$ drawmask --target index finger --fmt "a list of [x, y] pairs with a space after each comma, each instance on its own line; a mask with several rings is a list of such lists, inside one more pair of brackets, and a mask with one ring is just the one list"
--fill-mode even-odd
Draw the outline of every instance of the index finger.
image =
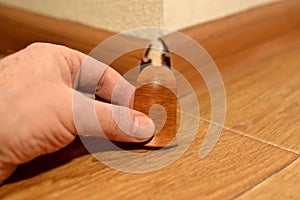
[[81, 65], [78, 73], [75, 80], [75, 89], [83, 93], [88, 94], [96, 95], [114, 104], [120, 105], [128, 107], [132, 107], [133, 95], [136, 88], [126, 80], [116, 71], [107, 65], [91, 57], [76, 51], [78, 55]]

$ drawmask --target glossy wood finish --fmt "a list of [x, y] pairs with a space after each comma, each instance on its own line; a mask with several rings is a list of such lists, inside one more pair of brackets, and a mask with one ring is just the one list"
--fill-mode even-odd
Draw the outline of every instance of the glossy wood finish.
[[297, 160], [292, 163], [284, 169], [278, 173], [274, 175], [262, 183], [258, 185], [248, 192], [238, 198], [239, 199], [243, 200], [250, 199], [293, 199], [295, 200], [300, 199], [299, 187], [300, 171], [300, 159], [298, 158]]
[[[4, 53], [10, 53], [21, 49], [34, 42], [48, 42], [67, 46], [85, 53], [90, 54], [95, 47], [110, 37], [116, 34], [108, 31], [87, 26], [77, 23], [64, 20], [60, 20], [25, 11], [3, 6], [0, 5], [0, 30], [1, 34], [0, 41], [0, 52]], [[110, 57], [110, 55], [119, 55], [123, 48], [130, 47], [131, 50], [141, 46], [148, 47], [149, 41], [142, 39], [123, 35], [124, 39], [122, 43], [117, 48], [103, 47], [106, 49], [101, 48], [101, 55], [102, 53], [101, 61], [107, 64], [111, 65], [121, 73], [124, 73], [134, 66], [138, 66], [140, 63], [140, 58], [144, 56], [146, 50], [137, 50], [127, 53], [126, 56], [122, 56], [118, 59], [118, 63], [108, 63], [106, 57]]]
[[[89, 198], [90, 199], [100, 199], [109, 198], [116, 199], [123, 198], [127, 199], [138, 198], [152, 198], [156, 199], [167, 198], [174, 198], [179, 199], [186, 198], [229, 199], [254, 186], [265, 178], [279, 171], [292, 162], [296, 157], [296, 155], [257, 141], [229, 131], [225, 131], [218, 144], [210, 155], [203, 159], [199, 159], [198, 155], [199, 147], [205, 134], [208, 124], [204, 122], [201, 122], [197, 136], [188, 151], [178, 160], [167, 167], [158, 171], [142, 174], [136, 174], [120, 172], [110, 168], [100, 163], [91, 155], [80, 155], [70, 160], [70, 153], [74, 155], [71, 150], [61, 152], [55, 156], [49, 155], [48, 159], [41, 160], [41, 158], [30, 165], [28, 164], [19, 170], [19, 175], [28, 171], [39, 171], [39, 166], [43, 166], [45, 162], [67, 159], [67, 163], [44, 171], [40, 174], [36, 175], [24, 180], [18, 180], [16, 174], [14, 183], [4, 185], [0, 190], [0, 196], [4, 196], [6, 199], [29, 198], [27, 199], [47, 197], [50, 198], [75, 199]], [[79, 145], [75, 151], [73, 145], [73, 151], [77, 152], [81, 149], [82, 152], [85, 148]], [[100, 142], [94, 139], [94, 144]], [[104, 152], [98, 152], [99, 155]]]
[[176, 139], [177, 125], [177, 107], [176, 84], [176, 80], [174, 75], [172, 71], [165, 66], [148, 66], [139, 74], [137, 82], [137, 88], [135, 93], [134, 102], [134, 109], [135, 109], [144, 113], [151, 117], [155, 125], [156, 129], [155, 135], [150, 142], [144, 145], [150, 147], [157, 147], [155, 148], [177, 145]]
[[[212, 34], [215, 27], [213, 36], [208, 40], [203, 41], [203, 36], [196, 37], [196, 33], [202, 32], [205, 25], [192, 29], [184, 30], [183, 32], [193, 37], [209, 51], [215, 48], [217, 52], [221, 48], [224, 50], [217, 53], [213, 51], [211, 54], [223, 76], [227, 97], [227, 113], [225, 127], [230, 130], [232, 130], [296, 153], [300, 153], [300, 117], [299, 119], [300, 107], [299, 101], [300, 95], [300, 69], [299, 65], [300, 61], [300, 16], [295, 13], [300, 11], [300, 1], [289, 1], [289, 3], [285, 2], [281, 2], [281, 6], [272, 10], [272, 12], [255, 12], [258, 10], [248, 11], [246, 15], [240, 14], [238, 20], [242, 22], [247, 21], [247, 25], [243, 23], [226, 23], [230, 18], [224, 19], [224, 24], [216, 23], [214, 27], [207, 23], [207, 30]], [[210, 97], [206, 90], [199, 88], [202, 83], [202, 87], [205, 87], [203, 83], [195, 78], [191, 81], [197, 84], [199, 100], [202, 106], [202, 111], [201, 116], [206, 120], [210, 120]], [[188, 66], [187, 62], [180, 58], [173, 56], [173, 60], [175, 64]], [[233, 34], [223, 34], [226, 30], [235, 30]], [[222, 32], [215, 30], [226, 25]], [[242, 24], [245, 26], [249, 26], [249, 30], [242, 27]], [[254, 45], [250, 46], [250, 41], [255, 41]], [[275, 25], [271, 22], [273, 20], [279, 23]], [[263, 19], [255, 21], [259, 17]], [[234, 42], [238, 38], [239, 43]], [[219, 48], [213, 46], [218, 44]], [[233, 54], [228, 53], [234, 50]], [[243, 33], [247, 30], [247, 34]], [[219, 39], [222, 38], [223, 42]]]
[[[211, 153], [203, 159], [199, 159], [199, 150], [207, 130], [210, 117], [210, 98], [204, 82], [199, 76], [194, 76], [194, 72], [185, 70], [189, 65], [184, 59], [174, 55], [171, 59], [173, 65], [188, 77], [196, 92], [201, 106], [201, 119], [197, 135], [190, 148], [175, 162], [163, 169], [149, 173], [139, 174], [124, 173], [110, 168], [99, 162], [91, 155], [86, 150], [78, 138], [71, 144], [58, 152], [40, 157], [20, 167], [16, 173], [0, 188], [0, 198], [7, 199], [38, 199], [42, 198], [57, 199], [100, 199], [104, 198], [121, 199], [143, 198], [148, 199], [181, 199], [185, 198], [202, 199], [230, 199], [237, 197], [244, 199], [251, 199], [261, 197], [261, 199], [274, 199], [274, 197], [298, 197], [299, 183], [299, 146], [300, 140], [299, 129], [299, 95], [300, 15], [300, 2], [296, 0], [280, 2], [205, 24], [193, 27], [182, 31], [203, 45], [215, 61], [223, 77], [227, 94], [227, 116], [224, 130], [217, 144]], [[112, 64], [119, 71], [123, 73], [135, 64], [140, 62], [140, 56], [124, 55]], [[46, 32], [23, 25], [24, 33], [33, 30], [33, 34], [48, 37]], [[5, 37], [12, 38], [9, 33], [0, 40], [7, 47], [16, 45], [4, 41]], [[17, 29], [21, 32], [20, 27], [15, 27], [11, 21], [5, 32]], [[96, 145], [102, 144], [100, 139], [91, 138], [90, 142]], [[96, 154], [105, 156], [113, 152], [109, 149]], [[20, 35], [19, 41], [28, 40], [30, 33], [24, 36]], [[191, 123], [186, 125], [187, 130], [194, 120], [191, 116]], [[67, 43], [74, 46], [77, 41], [72, 41]], [[3, 19], [10, 15], [0, 14]], [[5, 13], [6, 9], [2, 8], [1, 13]], [[18, 39], [18, 33], [12, 36]], [[86, 35], [91, 30], [87, 28]], [[188, 97], [182, 99], [188, 102]], [[27, 21], [23, 18], [19, 21]], [[71, 22], [70, 27], [74, 27]], [[127, 58], [128, 62], [124, 63]]]

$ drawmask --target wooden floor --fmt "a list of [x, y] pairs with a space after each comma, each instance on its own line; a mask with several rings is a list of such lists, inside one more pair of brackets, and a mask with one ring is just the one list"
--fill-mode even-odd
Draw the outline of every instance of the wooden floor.
[[[223, 77], [227, 96], [227, 115], [222, 134], [216, 146], [207, 157], [199, 160], [199, 150], [210, 121], [210, 97], [202, 79], [193, 80], [192, 84], [198, 96], [201, 108], [201, 119], [197, 135], [190, 148], [176, 161], [167, 167], [157, 171], [143, 174], [124, 173], [105, 166], [88, 153], [78, 138], [72, 144], [57, 152], [36, 159], [20, 167], [8, 181], [0, 187], [0, 199], [104, 199], [108, 198], [115, 199], [221, 199], [300, 199], [300, 39], [300, 0], [291, 0], [277, 3], [252, 10], [209, 23], [189, 28], [182, 31], [203, 45], [215, 61]], [[60, 43], [87, 52], [98, 42], [110, 36], [113, 33], [105, 33], [101, 36], [96, 35], [96, 30], [88, 28], [84, 35], [95, 34], [95, 38], [87, 42], [82, 38], [76, 43], [77, 37], [68, 32], [59, 38], [48, 35], [59, 34], [59, 30], [46, 27], [38, 29], [26, 29], [25, 25], [37, 19], [32, 14], [28, 14], [30, 20], [21, 19], [22, 26], [14, 26], [13, 15], [8, 15], [14, 11], [1, 6], [0, 19], [6, 20], [1, 31], [8, 39], [0, 39], [1, 50], [16, 50], [37, 39]], [[129, 65], [134, 66], [139, 62], [141, 52], [134, 52], [114, 62], [112, 66], [122, 73], [126, 72]], [[172, 61], [175, 66], [183, 70], [190, 65], [181, 58], [173, 56]], [[71, 28], [84, 29], [82, 25], [70, 24]], [[25, 34], [8, 34], [12, 29]], [[60, 22], [64, 25], [70, 22]]]

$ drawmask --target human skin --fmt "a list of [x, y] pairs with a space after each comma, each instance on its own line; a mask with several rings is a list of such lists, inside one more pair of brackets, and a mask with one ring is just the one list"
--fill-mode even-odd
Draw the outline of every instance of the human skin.
[[[75, 126], [72, 105], [74, 92], [75, 80], [80, 69], [87, 56], [84, 54], [66, 47], [52, 44], [42, 43], [34, 43], [22, 50], [0, 60], [0, 90], [1, 94], [0, 103], [0, 183], [4, 182], [15, 170], [17, 166], [33, 159], [38, 156], [56, 151], [72, 142], [78, 133]], [[82, 95], [81, 97], [83, 101], [94, 103], [95, 112], [103, 133], [95, 133], [87, 128], [79, 134], [105, 136], [114, 141], [125, 142], [142, 142], [147, 140], [153, 136], [155, 127], [151, 119], [142, 113], [129, 108], [131, 104], [121, 98], [116, 103], [119, 105], [114, 105], [90, 99]], [[104, 68], [95, 91], [96, 95], [108, 101], [111, 100], [114, 87], [122, 78], [116, 71], [102, 63], [98, 62], [99, 66]], [[118, 119], [121, 121], [129, 118], [123, 114], [128, 112], [133, 120], [128, 120], [129, 130], [120, 129], [113, 118], [112, 111], [113, 108], [119, 111]], [[124, 96], [132, 95], [128, 93], [134, 91], [134, 87], [124, 80], [122, 80], [122, 87], [127, 89], [122, 90]]]

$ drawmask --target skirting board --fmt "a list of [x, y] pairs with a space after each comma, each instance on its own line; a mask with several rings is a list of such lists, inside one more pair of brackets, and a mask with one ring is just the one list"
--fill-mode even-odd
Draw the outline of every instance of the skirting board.
[[[221, 60], [225, 62], [229, 56], [255, 45], [266, 42], [269, 38], [279, 37], [285, 33], [299, 30], [300, 24], [299, 12], [300, 8], [300, 1], [296, 0], [278, 2], [247, 11], [218, 20], [188, 28], [181, 31], [197, 41], [207, 50], [214, 60]], [[1, 33], [0, 44], [0, 52], [12, 51], [16, 51], [25, 47], [30, 43], [38, 41], [60, 44], [76, 49], [85, 53], [89, 53], [98, 44], [116, 33], [94, 28], [81, 24], [55, 18], [44, 16], [26, 11], [0, 5], [0, 18], [1, 24], [0, 29]], [[126, 61], [120, 58], [118, 62], [111, 64], [118, 72], [125, 73], [128, 69], [128, 62], [137, 66], [144, 51], [136, 51], [128, 54], [124, 57]], [[146, 48], [149, 41], [137, 38], [130, 37], [126, 37], [126, 45], [144, 44]], [[117, 54], [118, 49], [115, 50]]]

